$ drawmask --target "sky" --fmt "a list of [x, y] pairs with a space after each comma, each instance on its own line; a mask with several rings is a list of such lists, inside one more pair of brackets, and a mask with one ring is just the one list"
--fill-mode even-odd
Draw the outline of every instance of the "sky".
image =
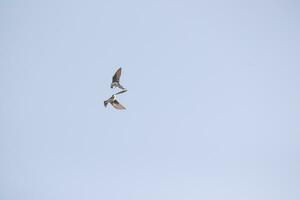
[[[204, 1], [155, 0], [151, 1], [120, 0], [102, 1], [89, 0], [85, 1], [67, 0], [40, 1], [2, 0], [0, 7], [0, 200], [77, 200], [88, 199], [127, 200], [183, 200], [221, 200], [296, 200], [300, 199], [300, 103], [300, 13], [300, 3], [294, 0]], [[110, 106], [104, 107], [102, 102], [119, 90], [110, 88], [111, 78], [118, 67], [122, 67], [121, 84], [129, 90], [117, 98], [127, 109], [121, 112]]]

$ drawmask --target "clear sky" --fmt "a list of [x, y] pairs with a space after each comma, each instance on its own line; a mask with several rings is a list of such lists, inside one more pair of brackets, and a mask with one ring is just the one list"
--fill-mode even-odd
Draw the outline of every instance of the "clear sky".
[[[63, 0], [41, 1], [2, 0], [0, 4], [0, 171], [0, 200], [80, 200], [84, 199], [111, 200], [202, 200], [300, 200], [300, 55], [300, 2], [295, 0], [203, 1], [173, 1], [169, 0], [135, 1]], [[128, 109], [120, 112], [109, 106], [105, 109], [103, 101], [119, 90], [110, 89], [111, 76], [119, 66], [123, 68], [121, 82], [129, 91], [119, 96], [119, 100]]]

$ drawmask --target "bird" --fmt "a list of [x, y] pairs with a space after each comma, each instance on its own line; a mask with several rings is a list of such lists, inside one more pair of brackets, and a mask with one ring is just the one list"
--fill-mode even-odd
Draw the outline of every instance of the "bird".
[[116, 87], [121, 88], [119, 89], [125, 90], [125, 89], [120, 83], [120, 78], [122, 70], [121, 66], [115, 73], [113, 77], [112, 78], [111, 88]]
[[125, 107], [116, 100], [116, 96], [122, 93], [127, 92], [126, 88], [125, 90], [123, 90], [115, 94], [114, 94], [108, 99], [104, 101], [104, 106], [107, 107], [107, 104], [110, 103], [115, 109], [122, 110], [126, 109]]

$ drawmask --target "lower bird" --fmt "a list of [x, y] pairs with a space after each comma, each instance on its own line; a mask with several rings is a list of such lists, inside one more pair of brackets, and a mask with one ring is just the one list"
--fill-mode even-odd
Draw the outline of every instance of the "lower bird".
[[105, 101], [104, 100], [104, 105], [106, 108], [108, 103], [109, 103], [115, 108], [119, 110], [123, 110], [126, 109], [125, 107], [116, 100], [116, 95], [118, 95], [122, 93], [127, 92], [127, 90], [124, 90], [122, 91], [112, 95], [110, 98]]

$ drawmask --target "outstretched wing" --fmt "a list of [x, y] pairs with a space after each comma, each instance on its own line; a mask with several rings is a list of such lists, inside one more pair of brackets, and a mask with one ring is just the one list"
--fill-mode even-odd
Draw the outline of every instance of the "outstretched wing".
[[115, 108], [119, 110], [127, 109], [122, 105], [116, 100], [115, 99], [112, 103], [111, 101], [111, 105]]
[[115, 94], [116, 95], [117, 95], [127, 92], [127, 90], [125, 89]]
[[120, 67], [115, 73], [112, 79], [112, 82], [119, 82], [121, 74], [122, 69]]
[[107, 107], [108, 101], [104, 101], [104, 106]]

